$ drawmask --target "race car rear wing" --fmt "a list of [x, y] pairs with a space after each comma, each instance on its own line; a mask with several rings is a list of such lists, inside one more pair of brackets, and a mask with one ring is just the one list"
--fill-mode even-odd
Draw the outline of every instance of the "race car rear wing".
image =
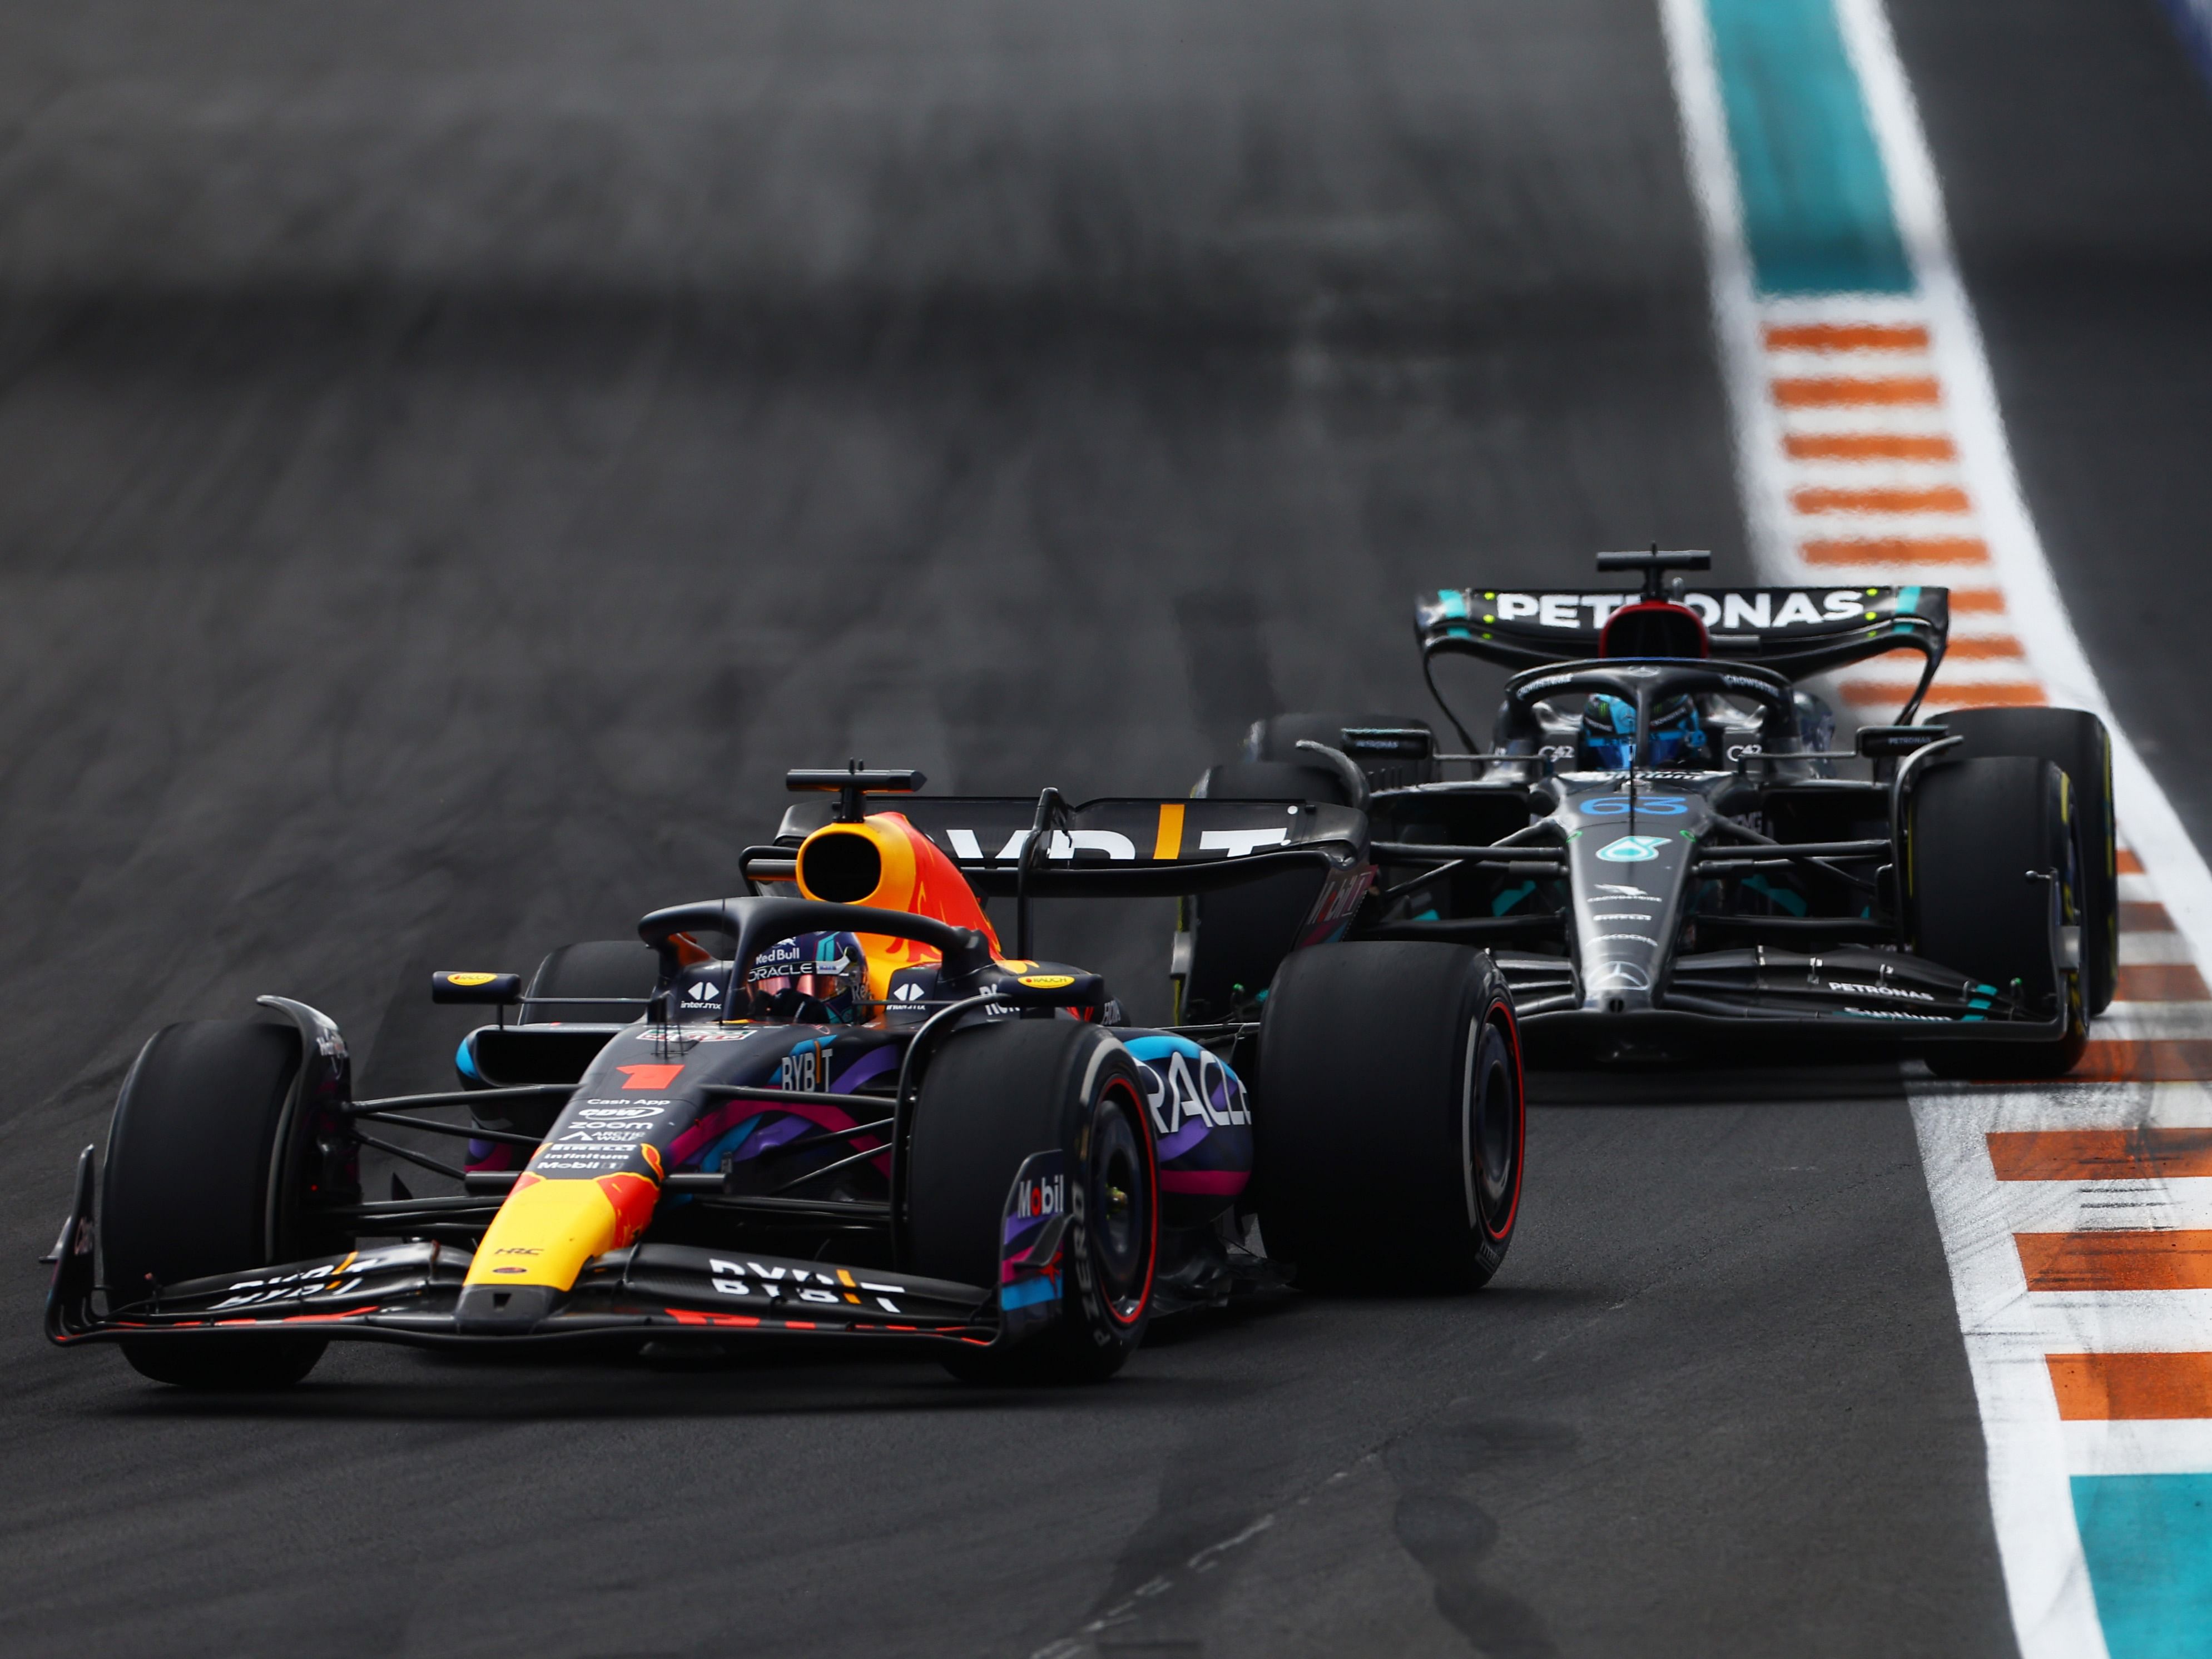
[[[1764, 666], [1792, 678], [1830, 671], [1899, 648], [1920, 652], [1933, 665], [1942, 659], [1948, 634], [1948, 588], [1920, 586], [1836, 587], [1705, 588], [1668, 596], [1695, 611], [1707, 626], [1713, 659]], [[1441, 590], [1417, 602], [1417, 629], [1425, 664], [1437, 654], [1466, 654], [1516, 669], [1597, 658], [1602, 626], [1614, 611], [1639, 600], [1636, 592], [1472, 587]]]
[[[1368, 864], [1369, 830], [1365, 813], [1335, 804], [1171, 798], [1106, 798], [1074, 805], [1048, 789], [1037, 797], [962, 797], [868, 793], [861, 798], [866, 812], [896, 811], [950, 856], [979, 895], [1039, 897], [1105, 896], [1177, 896], [1243, 884], [1289, 870], [1350, 872]], [[780, 848], [751, 848], [747, 872], [753, 880], [790, 879], [772, 860], [837, 815], [837, 804], [823, 800], [796, 804], [786, 811], [777, 836]]]

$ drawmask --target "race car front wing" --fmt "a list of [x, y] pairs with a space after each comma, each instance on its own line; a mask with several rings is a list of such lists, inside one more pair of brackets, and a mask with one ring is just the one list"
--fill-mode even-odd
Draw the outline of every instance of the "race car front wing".
[[58, 1346], [126, 1340], [205, 1340], [227, 1335], [290, 1334], [439, 1347], [500, 1347], [770, 1334], [988, 1344], [1001, 1334], [998, 1291], [882, 1270], [670, 1244], [642, 1243], [595, 1257], [568, 1293], [526, 1329], [472, 1321], [458, 1310], [471, 1252], [450, 1243], [405, 1241], [283, 1266], [179, 1282], [129, 1303], [107, 1291], [108, 1312], [96, 1311], [94, 1153], [88, 1147], [79, 1161], [75, 1200], [56, 1249], [44, 1328]]

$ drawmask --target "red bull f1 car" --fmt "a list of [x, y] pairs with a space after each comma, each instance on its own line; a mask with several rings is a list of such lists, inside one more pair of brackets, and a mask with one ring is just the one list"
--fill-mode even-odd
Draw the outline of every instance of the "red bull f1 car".
[[[344, 1036], [304, 1003], [267, 996], [269, 1018], [172, 1024], [145, 1044], [121, 1090], [102, 1165], [88, 1147], [56, 1254], [46, 1329], [63, 1346], [113, 1343], [149, 1377], [204, 1389], [283, 1386], [303, 1376], [333, 1339], [484, 1349], [794, 1337], [924, 1344], [965, 1378], [1006, 1381], [1097, 1380], [1121, 1365], [1154, 1314], [1207, 1304], [1268, 1281], [1470, 1289], [1494, 1273], [1513, 1237], [1523, 1167], [1519, 1036], [1505, 982], [1486, 955], [1455, 941], [1342, 942], [1376, 876], [1364, 814], [1328, 803], [927, 798], [915, 773], [865, 772], [793, 772], [810, 799], [742, 860], [743, 894], [649, 914], [635, 940], [562, 946], [532, 974], [440, 973], [433, 995], [498, 1011], [461, 1043], [454, 1090], [407, 1097], [356, 1098]], [[1158, 1030], [1130, 1027], [1099, 975], [1031, 955], [1030, 908], [1042, 897], [1257, 891], [1289, 878], [1298, 896], [1272, 1000], [1261, 1012]], [[446, 1191], [364, 1193], [362, 1158], [372, 1150], [441, 1180]], [[1016, 948], [1003, 949], [982, 901], [1014, 901]]]
[[[2108, 735], [2091, 714], [2054, 708], [1965, 708], [1914, 722], [1947, 644], [1948, 592], [1938, 586], [1692, 589], [1706, 554], [1653, 552], [1600, 556], [1601, 570], [1640, 578], [1640, 591], [1445, 589], [1419, 602], [1417, 629], [1426, 674], [1443, 658], [1470, 656], [1512, 670], [1486, 745], [1442, 701], [1460, 752], [1442, 754], [1425, 721], [1384, 714], [1283, 715], [1256, 724], [1242, 760], [1213, 769], [1199, 787], [1207, 799], [1269, 798], [1337, 802], [1366, 813], [1378, 878], [1347, 933], [1355, 939], [1454, 939], [1491, 950], [1513, 990], [1532, 1054], [1593, 1060], [1829, 1046], [1913, 1051], [1941, 1073], [1985, 1077], [2059, 1074], [2079, 1059], [2089, 1020], [2115, 993], [2118, 893]], [[1250, 891], [1194, 897], [1177, 941], [1184, 1018], [1248, 1008], [1288, 941]], [[1861, 728], [1850, 751], [1835, 750], [1833, 714], [1802, 679], [1897, 649], [1918, 653], [1925, 665], [1895, 725]]]

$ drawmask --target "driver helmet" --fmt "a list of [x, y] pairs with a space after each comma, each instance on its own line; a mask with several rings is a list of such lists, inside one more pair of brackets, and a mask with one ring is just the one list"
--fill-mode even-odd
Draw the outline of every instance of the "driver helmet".
[[[1601, 769], [1628, 769], [1633, 763], [1637, 744], [1637, 719], [1635, 703], [1614, 696], [1598, 693], [1589, 698], [1583, 714], [1582, 750], [1585, 763]], [[1671, 766], [1704, 749], [1705, 735], [1694, 703], [1687, 694], [1679, 694], [1659, 700], [1652, 708], [1650, 740], [1646, 764], [1656, 767]]]
[[748, 975], [753, 1016], [811, 1024], [851, 1023], [867, 1000], [866, 957], [855, 935], [843, 932], [803, 933], [777, 943], [757, 956]]

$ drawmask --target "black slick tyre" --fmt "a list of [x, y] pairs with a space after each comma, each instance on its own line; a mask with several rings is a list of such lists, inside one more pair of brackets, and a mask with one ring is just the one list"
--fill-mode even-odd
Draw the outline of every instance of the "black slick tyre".
[[1003, 1223], [1018, 1173], [1034, 1153], [1060, 1152], [1066, 1181], [1058, 1319], [1036, 1336], [954, 1354], [946, 1366], [964, 1381], [1017, 1383], [1073, 1383], [1101, 1382], [1119, 1370], [1140, 1343], [1152, 1311], [1159, 1213], [1157, 1159], [1136, 1063], [1119, 1042], [1091, 1024], [1059, 1018], [995, 1021], [953, 1032], [932, 1057], [916, 1104], [908, 1158], [906, 1237], [910, 1267], [919, 1274], [991, 1288], [999, 1285]]
[[1254, 1119], [1256, 1135], [1255, 1206], [1269, 1255], [1294, 1264], [1300, 1285], [1328, 1289], [1469, 1291], [1486, 1284], [1503, 1265], [1517, 1223], [1525, 1158], [1525, 1105], [1518, 1038], [1504, 979], [1486, 954], [1452, 943], [1369, 941], [1310, 947], [1289, 957], [1271, 987], [1260, 1039]]
[[2002, 992], [2013, 991], [2034, 1008], [2066, 1014], [2065, 1035], [2044, 1042], [1944, 1042], [1928, 1044], [1923, 1055], [1938, 1076], [1990, 1079], [2056, 1077], [2069, 1071], [2081, 1057], [2087, 1035], [2080, 971], [2054, 969], [2050, 930], [2051, 884], [2027, 872], [2051, 872], [2058, 883], [2062, 921], [2078, 918], [2073, 793], [2067, 775], [2051, 763], [2028, 757], [2000, 757], [1939, 765], [1917, 781], [1911, 793], [1907, 850], [1908, 928], [1914, 953]]
[[[524, 1023], [628, 1024], [641, 1018], [646, 1011], [635, 1000], [652, 997], [659, 982], [659, 957], [652, 948], [635, 939], [572, 943], [557, 948], [544, 957], [527, 988], [520, 1017]], [[536, 999], [587, 999], [599, 997], [632, 1000], [602, 1003], [532, 1000]]]
[[[111, 1308], [143, 1299], [149, 1287], [263, 1267], [290, 1259], [291, 1240], [273, 1237], [272, 1184], [288, 1099], [301, 1064], [300, 1035], [288, 1024], [207, 1020], [168, 1025], [148, 1042], [125, 1080], [112, 1121], [104, 1169], [98, 1242]], [[127, 1339], [120, 1345], [133, 1368], [156, 1381], [194, 1389], [253, 1389], [287, 1387], [307, 1375], [327, 1346], [320, 1337], [228, 1334], [203, 1339], [182, 1336]]]
[[1932, 718], [1964, 741], [1951, 753], [1961, 760], [2022, 755], [2052, 763], [2067, 774], [2071, 788], [2079, 879], [2084, 1001], [2091, 1016], [2104, 1012], [2117, 993], [2118, 917], [2118, 854], [2109, 733], [2100, 718], [2083, 710], [2043, 708], [1983, 708], [1949, 711]]

